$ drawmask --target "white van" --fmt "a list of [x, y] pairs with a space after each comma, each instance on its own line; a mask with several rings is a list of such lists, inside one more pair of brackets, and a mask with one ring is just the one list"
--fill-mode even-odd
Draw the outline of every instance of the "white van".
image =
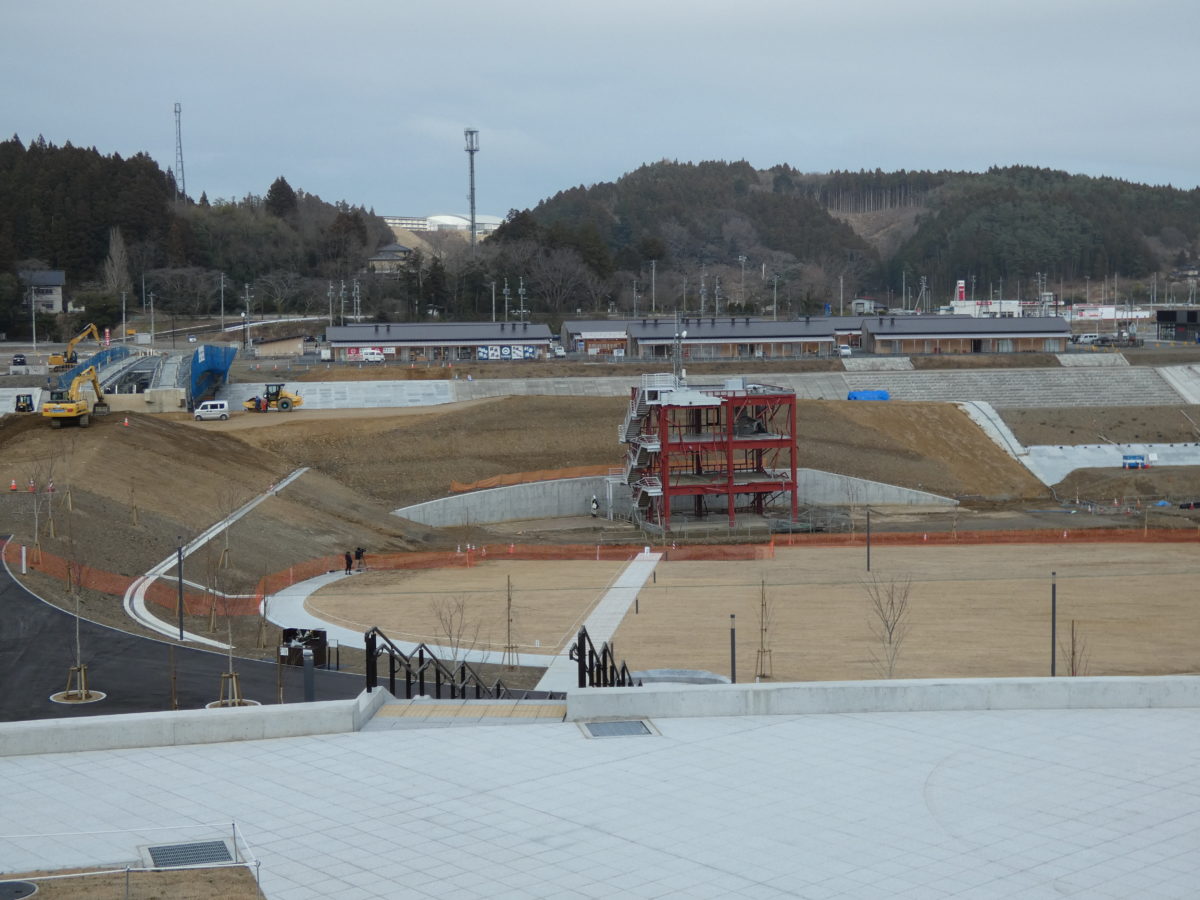
[[385, 361], [385, 355], [381, 350], [373, 348], [363, 348], [360, 353], [361, 359], [365, 362], [379, 362], [381, 363]]
[[195, 409], [194, 416], [197, 421], [216, 419], [223, 421], [229, 419], [229, 405], [227, 401], [223, 400], [210, 400], [202, 403]]
[[1075, 343], [1088, 345], [1096, 343], [1101, 335], [1094, 333], [1085, 333], [1076, 335], [1071, 338], [1071, 341]]

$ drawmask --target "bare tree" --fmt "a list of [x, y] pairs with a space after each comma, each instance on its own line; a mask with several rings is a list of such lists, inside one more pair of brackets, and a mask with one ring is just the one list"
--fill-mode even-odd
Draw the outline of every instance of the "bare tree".
[[132, 283], [129, 272], [129, 261], [124, 240], [119, 227], [110, 227], [109, 238], [109, 252], [104, 264], [104, 274], [105, 290], [117, 297], [122, 293], [132, 293]]
[[769, 646], [769, 636], [774, 617], [773, 610], [773, 604], [769, 598], [765, 586], [765, 579], [763, 579], [760, 586], [760, 597], [759, 620], [760, 641], [756, 663], [756, 676], [760, 681], [772, 678], [772, 661], [771, 650]]
[[1067, 662], [1067, 674], [1072, 677], [1087, 675], [1087, 666], [1089, 655], [1086, 641], [1081, 634], [1077, 633], [1076, 620], [1072, 619], [1070, 623], [1069, 637], [1060, 642], [1060, 649]]
[[878, 643], [878, 649], [872, 652], [872, 660], [879, 674], [886, 678], [894, 677], [897, 661], [909, 628], [911, 577], [882, 579], [873, 575], [870, 580], [861, 582], [868, 596], [870, 627], [873, 635]]
[[437, 643], [449, 652], [451, 662], [456, 662], [477, 646], [480, 639], [481, 623], [469, 621], [467, 603], [465, 597], [460, 596], [435, 601], [430, 605], [435, 621]]

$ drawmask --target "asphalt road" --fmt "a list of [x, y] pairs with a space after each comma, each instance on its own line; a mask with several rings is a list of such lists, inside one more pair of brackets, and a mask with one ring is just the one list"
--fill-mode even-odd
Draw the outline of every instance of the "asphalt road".
[[[226, 655], [134, 635], [88, 621], [80, 621], [80, 640], [90, 688], [108, 694], [103, 701], [78, 705], [53, 703], [48, 697], [66, 689], [69, 669], [75, 660], [75, 620], [72, 615], [39, 599], [13, 578], [6, 568], [0, 568], [0, 721], [11, 721], [171, 710], [172, 648], [174, 659], [175, 691], [180, 709], [196, 709], [220, 698], [221, 674], [229, 668]], [[234, 658], [244, 697], [266, 704], [276, 702], [278, 694], [275, 664]], [[355, 698], [364, 688], [364, 676], [317, 669], [315, 676], [316, 700]], [[297, 667], [283, 667], [284, 702], [303, 701], [303, 671]]]

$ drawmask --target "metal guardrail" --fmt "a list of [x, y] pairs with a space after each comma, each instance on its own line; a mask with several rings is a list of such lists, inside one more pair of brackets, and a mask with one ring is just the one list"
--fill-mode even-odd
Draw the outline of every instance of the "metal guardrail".
[[569, 650], [569, 659], [577, 663], [578, 687], [613, 687], [642, 686], [642, 682], [633, 677], [624, 661], [617, 665], [612, 645], [606, 641], [598, 651], [589, 637], [586, 627], [581, 627], [576, 641]]
[[510, 690], [499, 678], [489, 687], [477, 672], [465, 661], [456, 662], [449, 666], [437, 657], [427, 645], [421, 643], [411, 653], [405, 654], [378, 627], [373, 627], [364, 634], [366, 649], [366, 689], [370, 691], [378, 687], [379, 679], [378, 661], [381, 656], [387, 655], [388, 683], [389, 691], [397, 698], [397, 677], [403, 673], [405, 699], [412, 699], [416, 696], [429, 696], [429, 686], [433, 687], [433, 697], [442, 698], [446, 689], [450, 699], [495, 699], [524, 697], [527, 692]]

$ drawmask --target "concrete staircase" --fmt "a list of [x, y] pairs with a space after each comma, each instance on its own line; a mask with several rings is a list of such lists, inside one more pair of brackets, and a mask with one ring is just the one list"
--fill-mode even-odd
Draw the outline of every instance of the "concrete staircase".
[[858, 374], [847, 373], [845, 379], [851, 390], [886, 389], [896, 401], [950, 401], [981, 400], [999, 408], [1097, 406], [1178, 405], [1183, 398], [1154, 368], [1110, 366], [1062, 369], [1002, 369], [975, 371], [952, 370]]

